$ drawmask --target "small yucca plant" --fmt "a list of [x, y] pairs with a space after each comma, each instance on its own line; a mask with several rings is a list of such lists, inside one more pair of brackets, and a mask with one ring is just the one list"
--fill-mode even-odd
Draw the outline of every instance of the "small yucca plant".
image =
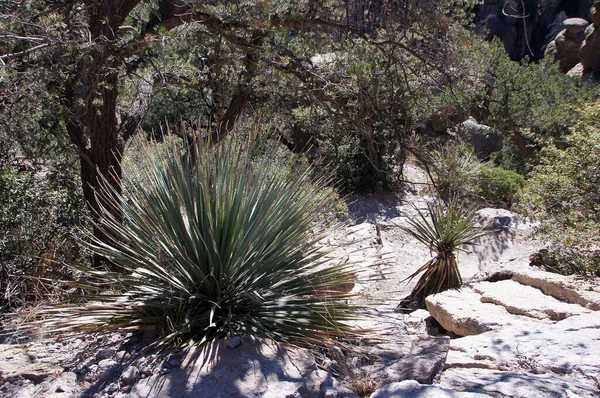
[[455, 199], [451, 199], [447, 206], [440, 201], [429, 203], [425, 214], [418, 210], [419, 217], [408, 220], [409, 227], [401, 226], [403, 230], [428, 247], [431, 251], [436, 253], [435, 257], [422, 266], [405, 280], [409, 281], [422, 274], [409, 296], [409, 301], [415, 302], [418, 308], [423, 308], [425, 298], [429, 295], [438, 293], [448, 289], [456, 288], [462, 286], [462, 280], [455, 255], [456, 251], [460, 250], [462, 245], [470, 244], [479, 237], [483, 236], [487, 232], [475, 228], [475, 209], [471, 207], [465, 208]]
[[[333, 204], [331, 190], [316, 191], [318, 182], [311, 179], [309, 169], [293, 177], [271, 165], [268, 156], [256, 157], [256, 143], [252, 140], [230, 139], [212, 146], [199, 140], [189, 150], [194, 151], [193, 166], [174, 144], [165, 156], [155, 157], [150, 144], [145, 150], [147, 165], [143, 183], [132, 184], [125, 199], [113, 191], [104, 194], [116, 203], [121, 203], [122, 213], [119, 220], [104, 210], [101, 228], [112, 239], [110, 245], [94, 239], [90, 246], [93, 251], [106, 257], [122, 269], [121, 273], [84, 268], [86, 278], [92, 278], [87, 286], [103, 293], [90, 298], [94, 301], [82, 306], [65, 306], [48, 311], [44, 325], [52, 330], [154, 330], [159, 334], [158, 347], [199, 344], [226, 336], [249, 335], [301, 346], [322, 342], [331, 337], [354, 333], [343, 321], [353, 319], [353, 308], [346, 302], [350, 296], [331, 288], [352, 282], [355, 276], [347, 263], [332, 265], [328, 263], [327, 253], [319, 242], [322, 236], [315, 233], [315, 216]], [[106, 294], [107, 286], [113, 294]]]

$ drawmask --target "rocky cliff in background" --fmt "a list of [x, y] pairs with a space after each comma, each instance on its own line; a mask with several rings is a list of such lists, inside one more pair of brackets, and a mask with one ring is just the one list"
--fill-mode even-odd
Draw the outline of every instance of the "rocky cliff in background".
[[497, 37], [504, 43], [505, 48], [511, 59], [519, 60], [526, 56], [534, 60], [542, 59], [547, 46], [563, 29], [563, 22], [569, 18], [582, 18], [591, 21], [590, 10], [594, 2], [593, 0], [484, 0], [474, 7], [475, 17], [475, 22], [479, 31], [488, 33], [488, 38]]

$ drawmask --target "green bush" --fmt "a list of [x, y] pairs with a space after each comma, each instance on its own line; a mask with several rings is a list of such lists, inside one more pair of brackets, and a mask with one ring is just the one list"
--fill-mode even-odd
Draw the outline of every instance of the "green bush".
[[600, 266], [596, 259], [600, 241], [598, 233], [600, 229], [600, 159], [600, 100], [584, 108], [582, 120], [571, 129], [571, 133], [566, 137], [564, 145], [548, 147], [541, 152], [539, 165], [535, 167], [521, 197], [521, 206], [524, 211], [540, 220], [539, 232], [554, 247], [561, 248], [558, 258], [564, 258], [564, 254], [573, 253], [570, 257], [573, 263], [572, 272], [596, 274], [600, 271]]
[[510, 209], [514, 199], [519, 190], [525, 186], [525, 178], [516, 172], [499, 167], [481, 166], [476, 192], [479, 195], [490, 205], [494, 207], [500, 207]]
[[253, 157], [255, 141], [230, 138], [227, 142], [211, 146], [198, 142], [190, 149], [195, 151], [195, 167], [190, 164], [175, 145], [169, 147], [168, 156], [155, 156], [152, 144], [145, 150], [147, 167], [144, 184], [132, 184], [127, 200], [111, 191], [106, 195], [122, 204], [122, 222], [105, 211], [101, 227], [111, 239], [110, 245], [94, 239], [90, 248], [112, 260], [124, 272], [118, 273], [81, 267], [89, 281], [87, 288], [98, 291], [111, 290], [113, 294], [100, 293], [90, 305], [67, 305], [45, 311], [44, 326], [52, 330], [76, 329], [93, 330], [153, 330], [159, 333], [155, 347], [199, 344], [226, 336], [249, 335], [304, 346], [324, 341], [331, 337], [353, 332], [342, 322], [352, 318], [352, 309], [346, 301], [350, 296], [335, 289], [353, 282], [354, 274], [347, 263], [329, 264], [326, 257], [327, 252], [319, 243], [322, 236], [315, 233], [315, 214], [333, 205], [331, 191], [318, 190], [319, 181], [312, 181], [309, 169], [293, 178], [284, 170], [273, 164], [269, 156]]

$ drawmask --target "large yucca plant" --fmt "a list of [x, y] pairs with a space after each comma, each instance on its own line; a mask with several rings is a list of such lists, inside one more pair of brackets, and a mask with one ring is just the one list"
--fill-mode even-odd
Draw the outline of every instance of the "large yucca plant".
[[333, 288], [353, 281], [354, 275], [347, 263], [332, 265], [328, 262], [327, 253], [319, 242], [322, 236], [315, 232], [315, 216], [332, 205], [331, 190], [316, 190], [320, 182], [312, 179], [308, 170], [293, 176], [271, 165], [268, 156], [257, 156], [255, 140], [230, 139], [214, 146], [198, 141], [184, 154], [173, 144], [165, 156], [155, 157], [150, 144], [145, 150], [146, 162], [144, 182], [130, 185], [126, 199], [112, 191], [104, 192], [110, 199], [121, 204], [122, 214], [117, 218], [104, 210], [101, 228], [112, 239], [110, 245], [94, 239], [90, 246], [93, 251], [110, 259], [122, 272], [83, 269], [86, 278], [92, 278], [85, 286], [103, 292], [90, 298], [94, 300], [83, 306], [65, 306], [49, 311], [43, 325], [53, 330], [156, 330], [159, 335], [156, 345], [160, 347], [199, 344], [225, 336], [248, 335], [303, 346], [353, 332], [343, 322], [353, 318], [353, 309], [346, 303], [349, 296]]
[[428, 203], [426, 213], [418, 212], [418, 216], [408, 220], [408, 226], [400, 226], [403, 230], [422, 243], [435, 253], [435, 257], [422, 266], [405, 280], [409, 281], [420, 275], [419, 279], [409, 296], [409, 301], [414, 301], [417, 308], [423, 308], [425, 297], [449, 289], [456, 288], [462, 286], [462, 281], [455, 254], [463, 245], [470, 244], [479, 237], [483, 236], [487, 232], [476, 228], [475, 209], [471, 207], [466, 208], [455, 199], [450, 199], [447, 206], [440, 201], [433, 203]]

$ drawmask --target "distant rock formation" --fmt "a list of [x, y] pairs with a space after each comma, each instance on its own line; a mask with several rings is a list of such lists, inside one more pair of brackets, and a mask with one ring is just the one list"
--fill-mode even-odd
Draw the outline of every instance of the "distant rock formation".
[[488, 38], [497, 37], [502, 41], [509, 56], [514, 60], [520, 60], [525, 56], [529, 56], [533, 61], [543, 58], [547, 46], [563, 28], [563, 21], [572, 18], [583, 18], [589, 20], [590, 16], [589, 10], [595, 0], [530, 0], [522, 2], [518, 0], [485, 0], [474, 7], [475, 17], [475, 22], [480, 32], [488, 34]]
[[587, 70], [596, 72], [600, 71], [600, 0], [595, 0], [591, 10], [591, 15], [592, 23], [585, 31], [585, 40], [579, 52], [579, 58], [583, 68], [584, 74]]
[[549, 43], [546, 52], [546, 56], [553, 56], [559, 63], [561, 72], [566, 73], [579, 63], [579, 53], [581, 46], [585, 38], [584, 32], [590, 23], [586, 20], [581, 18], [568, 18], [563, 23], [564, 30], [560, 31], [554, 40]]

